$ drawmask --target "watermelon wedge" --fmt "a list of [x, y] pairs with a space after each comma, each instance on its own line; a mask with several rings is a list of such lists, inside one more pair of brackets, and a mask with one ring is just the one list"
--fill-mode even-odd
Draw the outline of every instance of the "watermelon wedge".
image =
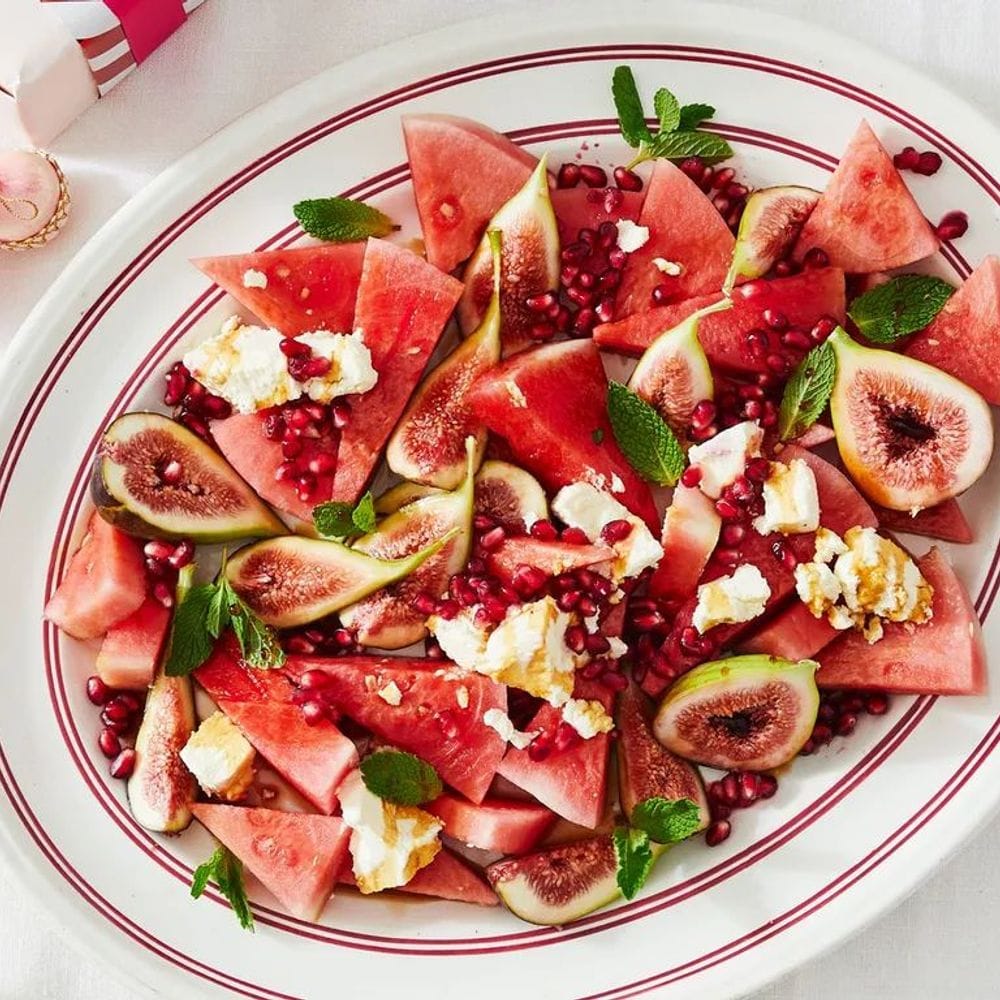
[[239, 648], [234, 638], [229, 636], [220, 640], [209, 659], [194, 672], [194, 677], [211, 698], [217, 702], [223, 700], [231, 702], [258, 702], [271, 700], [280, 703], [290, 702], [294, 687], [287, 677], [279, 670], [255, 670], [247, 667], [241, 662]]
[[928, 623], [908, 629], [906, 625], [887, 623], [881, 640], [871, 646], [858, 632], [849, 632], [818, 655], [821, 666], [816, 675], [817, 684], [822, 688], [871, 689], [903, 693], [946, 695], [983, 693], [986, 688], [986, 658], [979, 621], [966, 590], [943, 555], [935, 548], [915, 561], [934, 589], [933, 616]]
[[100, 636], [135, 612], [146, 598], [147, 580], [141, 547], [136, 540], [115, 528], [95, 513], [91, 518], [80, 547], [71, 559], [63, 579], [45, 607], [44, 616], [64, 632], [79, 639], [92, 639]]
[[678, 485], [665, 515], [661, 543], [665, 554], [649, 581], [649, 591], [653, 596], [676, 600], [686, 600], [694, 594], [703, 572], [718, 542], [722, 524], [713, 501], [699, 489]]
[[108, 630], [97, 657], [96, 672], [108, 686], [115, 689], [144, 690], [152, 684], [162, 648], [171, 620], [171, 612], [154, 598], [147, 598], [133, 614]]
[[294, 917], [311, 922], [317, 920], [331, 894], [347, 858], [350, 830], [340, 818], [275, 811], [270, 809], [199, 803], [191, 806], [196, 818], [243, 863], [246, 867], [281, 903]]
[[525, 853], [535, 847], [556, 821], [556, 815], [544, 806], [529, 802], [502, 798], [485, 798], [481, 804], [475, 804], [455, 795], [446, 793], [426, 806], [427, 810], [440, 818], [445, 823], [445, 833], [468, 846], [509, 854]]
[[617, 200], [621, 195], [619, 205], [608, 208], [606, 190], [581, 187], [567, 189], [558, 189], [551, 191], [550, 198], [558, 223], [560, 239], [563, 246], [578, 240], [580, 231], [585, 228], [596, 230], [602, 222], [626, 219], [635, 222], [639, 219], [646, 192], [615, 191], [613, 197]]
[[[583, 740], [564, 751], [554, 749], [543, 761], [532, 761], [527, 750], [510, 749], [499, 766], [498, 773], [563, 818], [590, 829], [595, 829], [601, 821], [605, 809], [610, 741], [608, 734], [600, 734], [590, 739]], [[610, 714], [613, 709], [614, 695], [604, 686], [577, 676], [574, 697], [600, 700]], [[547, 733], [554, 732], [562, 720], [561, 710], [544, 703], [527, 727], [526, 731], [542, 730]]]
[[437, 344], [463, 289], [461, 283], [441, 272], [410, 251], [387, 242], [368, 240], [353, 326], [362, 330], [379, 378], [375, 387], [364, 395], [351, 397], [352, 412], [349, 424], [343, 429], [332, 491], [332, 499], [352, 503], [360, 496], [374, 469], [389, 436], [403, 412]]
[[342, 332], [350, 331], [362, 268], [365, 244], [360, 243], [302, 247], [195, 259], [193, 263], [265, 324], [291, 336], [320, 329]]
[[[721, 286], [729, 267], [735, 239], [722, 217], [699, 187], [669, 160], [656, 160], [648, 184], [638, 224], [649, 228], [649, 238], [644, 246], [630, 254], [622, 273], [617, 300], [617, 315], [622, 316], [646, 311], [651, 307], [653, 288], [666, 284], [674, 301], [681, 301], [692, 296], [717, 291]], [[652, 262], [657, 257], [680, 264], [684, 271], [677, 277], [667, 277]]]
[[877, 516], [880, 529], [885, 531], [904, 532], [961, 544], [970, 544], [974, 539], [974, 534], [957, 501], [953, 498], [934, 506], [921, 510], [914, 517], [904, 511], [897, 511], [875, 505], [873, 508]]
[[648, 485], [631, 467], [616, 444], [606, 405], [608, 383], [598, 348], [589, 340], [577, 340], [547, 345], [519, 353], [480, 378], [471, 390], [470, 399], [474, 412], [490, 431], [505, 438], [516, 463], [531, 472], [551, 491], [581, 480], [610, 488], [616, 476], [626, 488], [616, 498], [659, 533], [659, 516]]
[[[292, 657], [286, 662], [287, 673], [296, 678], [308, 670], [323, 670], [328, 676], [328, 683], [323, 689], [324, 698], [340, 711], [381, 738], [426, 760], [436, 768], [442, 780], [476, 803], [483, 801], [506, 746], [495, 731], [483, 723], [483, 714], [494, 707], [506, 711], [506, 689], [480, 674], [464, 674], [444, 661], [399, 657], [349, 656], [329, 659]], [[377, 692], [393, 681], [403, 694], [399, 706], [389, 705]], [[466, 699], [458, 690], [465, 687]]]
[[811, 658], [841, 634], [824, 618], [815, 618], [807, 606], [795, 599], [788, 607], [780, 611], [764, 624], [739, 641], [738, 647], [741, 652], [766, 654], [791, 660]]
[[490, 217], [524, 185], [538, 160], [502, 135], [475, 121], [449, 115], [431, 114], [403, 115], [402, 125], [415, 196], [429, 262], [447, 273], [471, 255], [481, 239]]
[[[733, 308], [704, 316], [698, 324], [699, 339], [713, 367], [736, 373], [759, 373], [767, 370], [765, 360], [752, 356], [746, 344], [746, 334], [765, 326], [762, 313], [768, 308], [782, 313], [791, 325], [809, 330], [823, 317], [828, 316], [842, 324], [845, 318], [845, 286], [843, 272], [835, 268], [810, 269], [788, 277], [754, 282], [755, 294], [750, 298], [743, 297], [738, 288], [733, 295]], [[720, 300], [718, 291], [640, 312], [617, 321], [596, 326], [593, 339], [602, 349], [639, 357], [660, 334], [678, 325], [694, 313]]]
[[935, 366], [956, 377], [978, 391], [991, 404], [1000, 406], [1000, 368], [995, 361], [1000, 354], [1000, 259], [989, 255], [973, 272], [960, 288], [949, 300], [928, 327], [910, 340], [904, 350], [907, 355]]
[[[490, 887], [472, 867], [447, 849], [442, 849], [430, 864], [418, 870], [408, 884], [394, 891], [487, 906], [497, 905], [499, 901]], [[356, 886], [356, 881], [349, 865], [342, 869], [338, 881], [342, 884]]]
[[928, 257], [938, 249], [939, 241], [883, 146], [866, 121], [862, 121], [841, 158], [824, 191], [801, 231], [793, 252], [794, 259], [800, 261], [814, 248], [823, 249], [832, 265], [850, 273], [866, 273], [904, 266]]

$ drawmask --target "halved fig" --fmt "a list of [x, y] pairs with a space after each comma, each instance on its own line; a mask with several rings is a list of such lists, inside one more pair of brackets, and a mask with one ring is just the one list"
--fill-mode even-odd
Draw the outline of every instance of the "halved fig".
[[404, 558], [381, 560], [334, 541], [288, 535], [259, 542], [240, 549], [227, 563], [227, 576], [236, 593], [266, 624], [281, 628], [303, 625], [338, 611], [379, 589], [406, 577], [449, 542], [455, 533], [449, 532], [421, 550]]
[[655, 738], [651, 729], [652, 705], [636, 685], [632, 684], [623, 693], [619, 701], [617, 719], [618, 742], [617, 747], [619, 800], [623, 811], [630, 821], [635, 805], [649, 798], [660, 797], [670, 800], [688, 799], [698, 804], [701, 821], [699, 829], [707, 828], [710, 820], [709, 806], [701, 776], [696, 767], [663, 747]]
[[[544, 155], [523, 188], [494, 215], [487, 230], [499, 230], [503, 237], [500, 303], [502, 348], [505, 357], [532, 345], [531, 328], [540, 321], [540, 314], [529, 309], [527, 300], [559, 288], [560, 267], [558, 226], [549, 195], [546, 161]], [[467, 265], [464, 273], [465, 289], [457, 307], [458, 317], [463, 333], [467, 334], [479, 327], [487, 313], [493, 294], [493, 255], [488, 234], [482, 240]]]
[[220, 542], [245, 537], [267, 537], [283, 534], [287, 529], [218, 453], [180, 423], [158, 413], [132, 412], [116, 419], [104, 434], [91, 481], [91, 494], [102, 517], [122, 530], [141, 537], [188, 538], [198, 542]]
[[837, 378], [831, 400], [831, 411], [840, 455], [853, 480], [868, 498], [887, 508], [914, 512], [940, 503], [967, 490], [984, 473], [993, 451], [993, 428], [989, 406], [977, 392], [951, 376], [927, 364], [890, 351], [861, 347], [840, 327], [829, 337], [837, 358]]
[[726, 658], [696, 666], [672, 685], [660, 705], [653, 726], [656, 739], [670, 751], [691, 761], [723, 769], [764, 770], [777, 767], [793, 758], [812, 733], [819, 705], [819, 695], [814, 676], [819, 664], [811, 660], [791, 661], [760, 654]]
[[629, 388], [652, 406], [682, 439], [689, 425], [692, 411], [699, 401], [713, 398], [714, 384], [710, 367], [697, 335], [699, 321], [705, 316], [732, 308], [732, 304], [727, 298], [697, 311], [677, 326], [662, 333], [642, 355], [628, 383]]
[[529, 473], [515, 465], [500, 460], [487, 460], [480, 468], [475, 481], [475, 514], [489, 517], [510, 533], [525, 533], [535, 521], [547, 519], [549, 514], [545, 492], [537, 479]]
[[472, 534], [474, 465], [478, 443], [470, 436], [468, 443], [466, 479], [458, 491], [433, 494], [410, 503], [384, 519], [375, 530], [354, 542], [354, 549], [382, 560], [399, 558], [411, 555], [429, 542], [451, 532], [451, 540], [404, 579], [376, 591], [343, 609], [340, 614], [342, 624], [353, 631], [362, 646], [396, 650], [426, 637], [426, 616], [414, 607], [414, 599], [421, 593], [439, 597], [446, 591], [450, 577], [463, 569], [468, 558]]
[[417, 500], [443, 492], [437, 488], [418, 483], [408, 482], [402, 482], [391, 488], [375, 499], [374, 504], [376, 513], [380, 515], [388, 515]]
[[723, 285], [723, 291], [727, 296], [740, 278], [756, 279], [765, 275], [794, 245], [803, 226], [819, 199], [820, 192], [804, 187], [788, 185], [758, 189], [748, 198], [739, 226], [731, 265]]

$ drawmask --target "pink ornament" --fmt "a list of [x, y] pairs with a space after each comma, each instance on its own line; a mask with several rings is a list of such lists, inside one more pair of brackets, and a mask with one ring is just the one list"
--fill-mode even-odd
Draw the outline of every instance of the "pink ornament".
[[61, 227], [67, 218], [70, 200], [64, 176], [54, 159], [40, 151], [10, 150], [0, 152], [0, 250], [30, 249], [45, 244]]

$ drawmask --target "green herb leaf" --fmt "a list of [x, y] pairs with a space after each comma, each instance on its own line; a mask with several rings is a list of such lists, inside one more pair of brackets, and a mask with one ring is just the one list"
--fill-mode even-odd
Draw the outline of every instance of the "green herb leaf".
[[647, 480], [660, 485], [675, 485], [685, 467], [684, 451], [672, 430], [652, 407], [622, 384], [611, 381], [608, 390], [608, 410], [615, 438], [631, 465]]
[[247, 897], [243, 877], [243, 864], [225, 846], [220, 845], [208, 861], [199, 866], [194, 872], [191, 889], [191, 896], [196, 899], [201, 897], [210, 880], [215, 882], [223, 896], [227, 899], [241, 926], [245, 929], [254, 932], [254, 921]]
[[933, 320], [955, 290], [949, 283], [934, 277], [906, 273], [870, 290], [853, 301], [848, 311], [848, 315], [867, 339], [882, 344], [892, 344], [900, 338], [924, 328]]
[[341, 197], [331, 197], [301, 201], [293, 206], [294, 215], [306, 233], [318, 239], [335, 243], [355, 242], [372, 237], [383, 237], [400, 228], [385, 214], [363, 202]]
[[599, 445], [603, 443], [604, 437], [604, 432], [603, 428], [595, 428], [591, 433], [592, 442]]
[[683, 840], [697, 832], [701, 823], [700, 807], [693, 801], [687, 798], [672, 800], [657, 796], [648, 798], [638, 803], [633, 810], [631, 822], [634, 826], [648, 834], [651, 840], [661, 844], [671, 844]]
[[[287, 658], [274, 631], [264, 623], [233, 593], [235, 604], [231, 619], [231, 624], [240, 646], [242, 655], [247, 664], [256, 669], [272, 669], [282, 666]], [[228, 581], [224, 584], [228, 589]]]
[[698, 131], [676, 131], [669, 133], [658, 133], [649, 146], [647, 158], [684, 159], [694, 156], [699, 156], [707, 162], [712, 163], [727, 159], [733, 155], [733, 150], [725, 139], [713, 133]]
[[213, 607], [217, 590], [212, 583], [192, 588], [176, 608], [171, 627], [168, 658], [164, 668], [167, 676], [185, 676], [205, 662], [211, 654], [214, 647], [213, 637], [208, 626], [210, 615], [214, 614]]
[[372, 531], [376, 528], [376, 516], [373, 497], [370, 491], [360, 498], [353, 511], [351, 516], [354, 527], [364, 534]]
[[623, 65], [614, 70], [612, 82], [612, 93], [619, 120], [619, 124], [622, 136], [630, 146], [637, 148], [651, 140], [652, 136], [646, 122], [641, 100], [639, 95], [631, 68]]
[[810, 350], [793, 372], [785, 386], [779, 410], [778, 431], [781, 440], [787, 440], [800, 436], [817, 420], [826, 407], [833, 389], [836, 377], [836, 357], [833, 348], [827, 341]]
[[716, 109], [710, 105], [702, 103], [693, 103], [680, 107], [679, 122], [676, 130], [684, 132], [694, 130], [704, 121], [713, 117]]
[[646, 831], [625, 827], [616, 827], [612, 834], [617, 864], [616, 881], [624, 897], [628, 900], [633, 899], [644, 885], [653, 866], [654, 858], [650, 845], [650, 839]]
[[677, 98], [666, 88], [659, 88], [654, 95], [654, 110], [658, 119], [661, 133], [667, 133], [675, 131], [678, 127], [680, 122], [681, 109]]
[[408, 806], [416, 806], [438, 797], [443, 790], [441, 780], [432, 766], [413, 754], [392, 750], [383, 750], [372, 754], [361, 762], [360, 769], [365, 786], [374, 794], [387, 801]]
[[375, 529], [376, 517], [373, 498], [369, 490], [354, 506], [346, 502], [332, 501], [321, 504], [313, 508], [313, 518], [316, 529], [324, 537], [341, 538], [358, 533], [366, 533]]

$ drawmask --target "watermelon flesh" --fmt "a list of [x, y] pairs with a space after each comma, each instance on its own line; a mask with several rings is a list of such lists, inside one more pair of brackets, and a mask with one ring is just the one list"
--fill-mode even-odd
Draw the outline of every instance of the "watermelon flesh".
[[80, 547], [70, 561], [63, 580], [45, 606], [44, 616], [64, 632], [79, 639], [97, 638], [135, 612], [146, 599], [147, 584], [143, 554], [138, 541], [113, 527], [94, 512]]
[[[547, 345], [517, 354], [479, 379], [471, 390], [470, 399], [474, 412], [490, 431], [505, 438], [516, 463], [533, 473], [551, 493], [578, 480], [609, 488], [616, 476], [626, 488], [616, 497], [658, 535], [661, 522], [648, 485], [629, 464], [617, 445], [605, 405], [608, 385], [599, 350], [591, 340], [577, 340]], [[515, 385], [519, 392], [512, 393], [510, 385]]]
[[[697, 185], [669, 160], [661, 159], [656, 161], [648, 183], [638, 225], [649, 228], [649, 238], [645, 245], [630, 254], [622, 273], [617, 300], [617, 315], [622, 316], [646, 311], [651, 307], [653, 289], [659, 285], [668, 285], [673, 301], [681, 301], [695, 295], [718, 291], [728, 270], [735, 242], [734, 237], [720, 214]], [[680, 264], [683, 270], [679, 276], [667, 277], [652, 262], [658, 257]]]
[[[196, 259], [192, 262], [265, 324], [291, 337], [307, 332], [323, 329], [338, 332], [350, 332], [362, 268], [364, 243], [354, 243], [292, 248]], [[253, 283], [262, 281], [255, 275], [244, 278], [250, 270], [264, 275], [264, 288]]]
[[973, 272], [960, 288], [948, 301], [928, 327], [910, 340], [905, 349], [907, 355], [939, 368], [956, 377], [977, 391], [992, 405], [1000, 405], [1000, 368], [995, 360], [1000, 356], [1000, 259], [989, 255]]
[[915, 561], [934, 590], [933, 616], [928, 623], [916, 627], [886, 622], [883, 639], [870, 646], [860, 633], [851, 631], [826, 648], [818, 657], [821, 666], [816, 675], [817, 684], [823, 688], [870, 689], [901, 693], [945, 695], [983, 693], [986, 688], [986, 660], [980, 624], [967, 591], [943, 555], [935, 548]]
[[912, 517], [908, 512], [892, 510], [875, 505], [873, 508], [878, 519], [880, 529], [884, 531], [904, 532], [961, 544], [970, 544], [974, 539], [973, 531], [957, 501], [953, 498], [932, 507], [923, 509]]
[[426, 806], [427, 810], [440, 818], [445, 823], [445, 833], [466, 845], [505, 854], [520, 854], [532, 850], [556, 822], [556, 815], [543, 805], [511, 799], [488, 797], [480, 804], [474, 804], [458, 796], [446, 793]]
[[[290, 657], [285, 668], [295, 679], [307, 670], [318, 669], [327, 673], [328, 683], [323, 689], [323, 697], [337, 709], [384, 740], [423, 759], [434, 766], [443, 780], [475, 803], [483, 801], [506, 746], [497, 733], [483, 722], [483, 713], [494, 708], [506, 711], [506, 688], [477, 673], [464, 674], [445, 661], [398, 657], [359, 656], [331, 658]], [[377, 692], [393, 681], [403, 694], [399, 706], [390, 706]], [[458, 688], [465, 687], [468, 697], [467, 708], [459, 707]]]
[[[713, 368], [739, 374], [768, 372], [765, 360], [752, 356], [746, 344], [746, 336], [750, 331], [764, 327], [763, 311], [771, 308], [785, 315], [791, 325], [809, 330], [822, 318], [828, 316], [843, 324], [846, 314], [844, 274], [836, 268], [810, 269], [788, 277], [754, 282], [755, 294], [750, 299], [735, 291], [732, 309], [703, 316], [698, 325], [698, 337]], [[594, 331], [594, 340], [602, 349], [639, 357], [661, 333], [678, 325], [695, 312], [719, 301], [719, 293], [714, 291], [672, 304], [647, 310], [614, 322], [598, 325]]]
[[293, 685], [280, 670], [251, 670], [241, 662], [239, 648], [234, 637], [227, 636], [217, 644], [212, 656], [194, 672], [195, 679], [214, 701], [249, 702], [275, 701], [281, 703], [289, 702], [294, 691]]
[[824, 617], [816, 619], [805, 604], [797, 600], [780, 611], [762, 626], [740, 640], [738, 644], [740, 652], [766, 654], [791, 660], [811, 658], [841, 634]]
[[454, 116], [437, 114], [403, 115], [402, 127], [413, 183], [413, 188], [429, 263], [449, 273], [475, 250], [491, 217], [525, 184], [538, 161], [504, 136], [475, 121]]
[[331, 498], [352, 503], [358, 499], [378, 462], [385, 443], [402, 414], [436, 346], [462, 291], [461, 283], [438, 270], [410, 251], [381, 240], [368, 240], [353, 326], [362, 330], [379, 378], [374, 388], [363, 395], [349, 397], [352, 408], [350, 420], [342, 432]]
[[311, 922], [317, 920], [333, 890], [347, 859], [350, 830], [340, 818], [216, 804], [196, 803], [191, 807], [197, 819], [242, 862], [245, 866], [281, 903], [294, 917]]
[[671, 504], [666, 510], [661, 541], [664, 555], [649, 581], [649, 592], [656, 597], [677, 600], [687, 600], [695, 593], [698, 583], [718, 542], [722, 521], [715, 509], [714, 502], [699, 489], [679, 485], [675, 490]]
[[154, 598], [147, 598], [133, 614], [108, 630], [96, 660], [96, 673], [112, 689], [144, 690], [152, 684], [171, 618], [171, 612]]
[[528, 536], [506, 537], [500, 545], [490, 553], [487, 560], [491, 572], [500, 579], [510, 582], [519, 566], [528, 566], [536, 568], [551, 576], [585, 567], [600, 569], [614, 559], [615, 552], [605, 545], [576, 545], [559, 541], [547, 542]]
[[597, 229], [603, 221], [616, 222], [623, 219], [638, 222], [646, 192], [620, 191], [615, 193], [622, 196], [619, 204], [609, 211], [606, 205], [606, 194], [605, 190], [582, 187], [551, 190], [550, 198], [558, 223], [560, 239], [563, 246], [578, 240], [581, 229]]
[[937, 251], [940, 242], [893, 164], [892, 159], [867, 122], [862, 121], [841, 158], [822, 195], [801, 230], [793, 252], [794, 260], [801, 261], [812, 248], [824, 250], [831, 265], [850, 273], [867, 273], [901, 267], [923, 259]]

